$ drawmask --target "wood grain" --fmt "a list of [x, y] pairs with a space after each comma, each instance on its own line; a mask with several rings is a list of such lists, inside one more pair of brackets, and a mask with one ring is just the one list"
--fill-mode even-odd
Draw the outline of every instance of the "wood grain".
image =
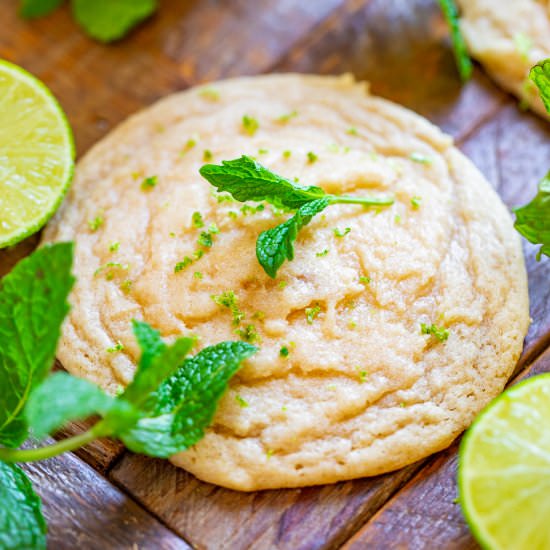
[[199, 481], [190, 474], [165, 462], [127, 453], [111, 472], [111, 479], [127, 491], [146, 508], [154, 511], [163, 522], [195, 546], [210, 549], [290, 549], [295, 550], [337, 548], [363, 523], [407, 480], [420, 468], [420, 464], [411, 465], [394, 474], [332, 485], [291, 490], [277, 490], [252, 493], [239, 493]]
[[[121, 457], [125, 450], [124, 445], [116, 440], [105, 438], [95, 440], [86, 446], [77, 450], [75, 454], [92, 467], [101, 473], [105, 474], [119, 457]], [[90, 419], [83, 421], [76, 421], [72, 422], [55, 434], [55, 439], [61, 439], [80, 434], [87, 430], [94, 424], [96, 419]]]
[[457, 73], [448, 37], [448, 31], [437, 2], [433, 0], [348, 0], [323, 22], [279, 63], [273, 68], [278, 71], [291, 71], [336, 74], [351, 72], [357, 79], [370, 81], [372, 92], [402, 104], [427, 117], [457, 139], [461, 139], [496, 112], [508, 97], [499, 91], [480, 70], [476, 70], [471, 81], [462, 86]]
[[[461, 145], [462, 150], [469, 156], [496, 189], [503, 200], [510, 208], [524, 204], [530, 200], [536, 193], [538, 183], [550, 168], [550, 125], [534, 115], [520, 111], [514, 100], [509, 102], [488, 122], [480, 127], [467, 139]], [[535, 257], [538, 247], [523, 241], [528, 275], [532, 324], [527, 335], [524, 352], [519, 364], [520, 369], [529, 363], [550, 344], [550, 261], [547, 257], [538, 263]]]
[[[373, 550], [391, 548], [413, 550], [419, 550], [435, 548], [445, 550], [469, 550], [478, 547], [463, 518], [460, 507], [455, 501], [457, 495], [456, 476], [458, 441], [449, 448], [438, 455], [391, 500], [344, 546], [345, 550], [358, 550], [366, 548]], [[513, 380], [513, 384], [526, 377], [550, 371], [550, 349], [548, 349], [523, 373]]]
[[84, 152], [115, 125], [132, 113], [166, 95], [206, 80], [265, 71], [292, 47], [294, 43], [326, 17], [343, 0], [316, 0], [312, 2], [300, 2], [296, 0], [180, 0], [164, 1], [156, 15], [132, 33], [129, 38], [113, 45], [103, 45], [89, 39], [78, 29], [66, 7], [47, 17], [29, 22], [16, 17], [18, 0], [3, 0], [2, 7], [3, 22], [0, 40], [0, 56], [24, 66], [44, 81], [59, 98], [75, 131], [78, 153]]
[[48, 548], [53, 550], [64, 549], [94, 550], [117, 549], [135, 550], [139, 548], [148, 549], [184, 550], [189, 548], [188, 544], [163, 526], [159, 521], [74, 455], [68, 454], [57, 458], [35, 463], [28, 463], [23, 466], [32, 481], [37, 492], [43, 500], [43, 511], [48, 523]]

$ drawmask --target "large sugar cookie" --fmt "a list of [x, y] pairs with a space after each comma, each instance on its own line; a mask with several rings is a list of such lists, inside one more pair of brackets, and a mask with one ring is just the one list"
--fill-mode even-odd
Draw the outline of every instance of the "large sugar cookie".
[[[349, 78], [277, 75], [231, 80], [177, 94], [130, 118], [92, 149], [79, 163], [73, 187], [57, 218], [47, 227], [46, 240], [76, 240], [75, 270], [78, 280], [71, 299], [73, 307], [64, 328], [59, 358], [70, 372], [90, 379], [112, 392], [132, 378], [138, 350], [129, 324], [132, 318], [146, 319], [168, 339], [191, 333], [200, 336], [200, 346], [237, 338], [230, 310], [216, 303], [211, 297], [232, 290], [245, 317], [239, 328], [254, 325], [262, 348], [235, 377], [204, 440], [172, 460], [204, 480], [242, 490], [311, 485], [377, 474], [404, 466], [448, 445], [502, 388], [513, 370], [529, 322], [526, 278], [520, 243], [506, 208], [484, 178], [436, 127], [406, 109], [367, 94], [365, 87]], [[274, 281], [265, 274], [254, 255], [258, 233], [281, 222], [285, 215], [215, 198], [212, 187], [197, 173], [207, 157], [216, 162], [250, 154], [275, 171], [336, 193], [394, 195], [395, 205], [378, 211], [355, 205], [330, 206], [298, 235], [295, 260], [285, 263]], [[210, 247], [198, 244], [199, 234], [214, 222], [219, 229]], [[449, 330], [446, 342], [421, 331], [421, 323]], [[206, 227], [193, 222], [193, 212], [200, 212]], [[119, 353], [108, 352], [120, 342], [125, 348]], [[154, 186], [142, 180], [156, 177]]]

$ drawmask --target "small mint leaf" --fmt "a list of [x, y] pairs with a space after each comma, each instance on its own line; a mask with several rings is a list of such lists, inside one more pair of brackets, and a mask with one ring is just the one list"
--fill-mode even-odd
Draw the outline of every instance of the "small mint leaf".
[[39, 386], [33, 390], [25, 408], [25, 416], [29, 427], [32, 431], [34, 437], [41, 439], [65, 425], [68, 421], [85, 419], [93, 414], [99, 414], [103, 416], [114, 407], [115, 400], [106, 394], [97, 386], [83, 379], [77, 378], [63, 372], [57, 372], [50, 376]]
[[541, 61], [531, 69], [529, 77], [535, 83], [539, 90], [543, 102], [547, 111], [550, 115], [550, 58]]
[[157, 0], [71, 0], [72, 8], [75, 19], [83, 28], [87, 34], [101, 42], [111, 42], [125, 36], [131, 29], [154, 13], [157, 8]]
[[34, 491], [31, 482], [21, 468], [14, 464], [8, 464], [0, 461], [0, 547], [4, 550], [17, 550], [26, 549], [39, 550], [46, 549], [46, 535], [47, 527], [41, 511], [41, 501]]
[[52, 12], [62, 5], [65, 0], [22, 0], [20, 4], [20, 8], [19, 12], [22, 17], [29, 19], [45, 16]]
[[73, 243], [61, 243], [42, 247], [18, 263], [13, 270], [0, 281], [0, 389], [0, 443], [9, 447], [17, 447], [26, 438], [27, 429], [23, 414], [23, 409], [32, 389], [42, 382], [52, 367], [62, 323], [69, 309], [67, 298], [74, 282], [71, 272], [73, 253]]
[[291, 261], [294, 257], [294, 245], [298, 232], [306, 225], [310, 222], [313, 217], [324, 209], [329, 205], [329, 198], [322, 198], [307, 203], [297, 210], [296, 214], [285, 222], [271, 229], [262, 232], [257, 239], [256, 248], [257, 259], [265, 271], [270, 277], [275, 278], [278, 270], [286, 260]]
[[530, 243], [542, 245], [537, 256], [537, 260], [544, 254], [550, 257], [550, 171], [539, 184], [538, 192], [534, 199], [529, 203], [514, 210], [516, 215], [515, 227], [518, 232], [526, 238]]
[[274, 173], [249, 157], [244, 155], [238, 159], [223, 161], [221, 165], [207, 164], [200, 169], [200, 174], [220, 192], [229, 192], [233, 198], [241, 202], [252, 201], [266, 201], [279, 208], [296, 209], [311, 201], [325, 196], [324, 190], [315, 186], [304, 187]]
[[224, 342], [206, 348], [193, 357], [186, 359], [182, 366], [169, 378], [161, 384], [154, 396], [148, 403], [147, 417], [140, 420], [134, 428], [118, 435], [132, 451], [165, 458], [189, 448], [203, 437], [205, 429], [211, 424], [219, 400], [225, 391], [230, 379], [237, 371], [243, 361], [257, 351], [256, 347], [243, 342]]

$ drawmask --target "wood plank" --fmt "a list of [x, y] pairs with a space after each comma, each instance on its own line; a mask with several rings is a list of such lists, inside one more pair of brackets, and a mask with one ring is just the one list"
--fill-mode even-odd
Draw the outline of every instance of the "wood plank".
[[[458, 440], [446, 451], [438, 455], [391, 500], [343, 547], [347, 550], [399, 548], [411, 550], [419, 550], [427, 548], [436, 548], [442, 550], [469, 550], [478, 547], [463, 518], [460, 507], [455, 501], [457, 495], [456, 476]], [[548, 349], [523, 373], [515, 379], [514, 383], [526, 377], [550, 371], [550, 349]]]
[[[125, 451], [124, 445], [117, 441], [106, 438], [101, 438], [95, 440], [86, 446], [79, 449], [74, 453], [81, 459], [100, 473], [105, 474], [118, 458], [122, 456]], [[58, 431], [55, 435], [55, 439], [62, 439], [80, 434], [87, 430], [95, 423], [96, 419], [88, 419], [84, 421], [75, 421]]]
[[[512, 100], [508, 102], [491, 121], [482, 126], [461, 144], [461, 148], [473, 161], [497, 190], [504, 202], [511, 208], [524, 204], [536, 194], [537, 185], [550, 167], [550, 126], [539, 118], [531, 114], [520, 111]], [[550, 260], [544, 259], [537, 263], [535, 256], [539, 247], [529, 244], [524, 239], [524, 249], [528, 274], [532, 324], [526, 338], [524, 353], [519, 364], [520, 369], [530, 362], [550, 344]]]
[[25, 464], [23, 467], [33, 482], [35, 489], [43, 501], [43, 511], [48, 524], [48, 549], [77, 549], [84, 550], [158, 548], [169, 550], [183, 550], [189, 548], [188, 544], [164, 526], [129, 497], [116, 488], [94, 470], [71, 453], [45, 461]]
[[475, 70], [473, 79], [463, 87], [458, 77], [448, 37], [448, 31], [437, 2], [430, 0], [348, 0], [273, 68], [277, 71], [291, 71], [336, 74], [351, 72], [356, 78], [370, 82], [372, 92], [402, 104], [427, 117], [457, 139], [463, 139], [475, 128], [493, 115], [507, 98], [480, 70]]
[[82, 153], [128, 115], [170, 93], [204, 81], [244, 74], [258, 73], [268, 69], [301, 37], [328, 15], [343, 0], [317, 0], [313, 3], [294, 0], [235, 0], [227, 3], [214, 0], [165, 0], [155, 16], [135, 30], [129, 38], [113, 45], [103, 45], [91, 40], [78, 30], [66, 7], [45, 18], [27, 22], [17, 16], [18, 0], [4, 0], [2, 13], [4, 18], [0, 40], [0, 56], [23, 66], [43, 80], [59, 98], [75, 131], [78, 152]]
[[121, 486], [146, 508], [153, 511], [167, 525], [195, 546], [210, 549], [290, 549], [295, 550], [337, 548], [389, 498], [392, 494], [422, 466], [419, 462], [393, 474], [331, 485], [291, 490], [272, 490], [253, 493], [240, 493], [198, 481], [194, 476], [164, 461], [127, 453], [109, 474], [113, 481]]

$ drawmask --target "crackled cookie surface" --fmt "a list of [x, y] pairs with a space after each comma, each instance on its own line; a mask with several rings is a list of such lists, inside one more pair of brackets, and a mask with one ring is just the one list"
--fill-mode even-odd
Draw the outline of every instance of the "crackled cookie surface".
[[[46, 232], [46, 241], [76, 240], [76, 286], [71, 296], [72, 308], [64, 328], [59, 357], [65, 367], [113, 392], [131, 380], [138, 352], [130, 324], [132, 318], [145, 319], [168, 339], [191, 333], [200, 337], [198, 348], [244, 335], [262, 347], [234, 379], [204, 440], [172, 460], [204, 480], [242, 490], [319, 484], [381, 473], [403, 466], [447, 446], [503, 387], [518, 358], [528, 323], [526, 277], [520, 245], [507, 210], [482, 176], [437, 128], [408, 110], [367, 94], [365, 87], [348, 78], [278, 75], [232, 80], [170, 96], [126, 121], [81, 159], [69, 197]], [[197, 172], [206, 159], [217, 162], [246, 154], [253, 156], [276, 172], [334, 193], [394, 195], [395, 205], [378, 210], [352, 205], [333, 205], [298, 234], [295, 260], [284, 264], [275, 280], [268, 277], [255, 259], [255, 240], [260, 231], [280, 223], [287, 215], [219, 198]], [[245, 317], [236, 327], [231, 311], [211, 298], [232, 290]], [[442, 338], [422, 333], [421, 324], [439, 327]], [[121, 342], [123, 351], [106, 351]]]
[[528, 79], [529, 69], [538, 62], [550, 57], [550, 0], [456, 0], [461, 12], [461, 29], [472, 55], [481, 62], [493, 78], [505, 89], [515, 94], [520, 100], [545, 118], [548, 116], [535, 86]]

